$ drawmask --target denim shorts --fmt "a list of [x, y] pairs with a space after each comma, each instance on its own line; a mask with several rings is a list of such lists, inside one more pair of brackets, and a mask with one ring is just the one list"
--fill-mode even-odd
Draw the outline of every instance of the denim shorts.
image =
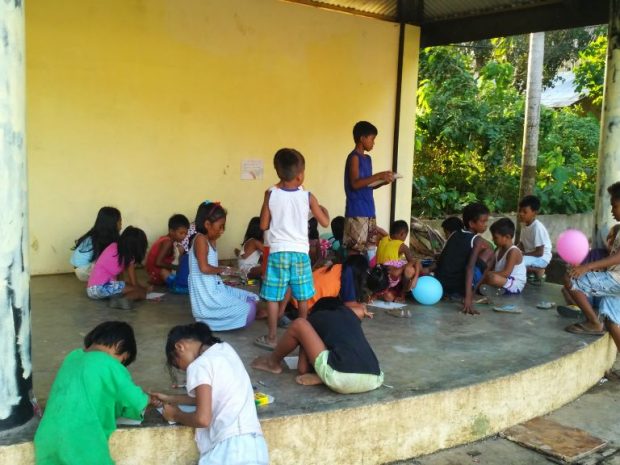
[[116, 296], [122, 295], [125, 285], [125, 281], [110, 281], [110, 282], [100, 285], [91, 286], [87, 288], [87, 294], [89, 298], [94, 299], [103, 299], [111, 297]]
[[599, 315], [602, 319], [607, 318], [616, 324], [620, 324], [620, 283], [615, 280], [610, 273], [604, 271], [602, 272], [588, 272], [576, 279], [571, 279], [572, 289], [580, 291], [590, 297], [596, 297], [600, 298], [599, 309]]

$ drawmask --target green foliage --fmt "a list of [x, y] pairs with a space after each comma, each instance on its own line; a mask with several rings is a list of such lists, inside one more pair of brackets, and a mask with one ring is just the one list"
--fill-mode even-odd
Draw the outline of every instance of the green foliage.
[[[503, 58], [501, 48], [482, 65], [478, 56], [465, 48], [452, 46], [426, 49], [421, 52], [414, 174], [413, 214], [420, 216], [435, 217], [461, 212], [463, 206], [477, 199], [486, 203], [492, 211], [509, 211], [517, 209], [524, 117], [524, 96], [515, 81], [515, 69], [509, 61]], [[593, 206], [599, 127], [598, 121], [590, 116], [583, 116], [578, 109], [565, 108], [557, 110], [543, 108], [541, 114], [537, 188], [545, 213], [575, 213], [590, 210]]]
[[579, 55], [580, 58], [579, 63], [574, 69], [576, 86], [577, 91], [582, 92], [587, 89], [590, 97], [595, 105], [601, 105], [603, 100], [604, 86], [605, 62], [607, 50], [607, 36], [601, 35], [591, 42]]

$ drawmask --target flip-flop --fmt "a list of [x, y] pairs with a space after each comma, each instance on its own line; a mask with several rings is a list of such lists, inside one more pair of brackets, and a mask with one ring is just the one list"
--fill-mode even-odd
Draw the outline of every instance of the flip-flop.
[[274, 350], [276, 345], [275, 343], [273, 344], [269, 342], [267, 337], [268, 336], [265, 335], [257, 337], [254, 341], [254, 345], [267, 350], [272, 351]]
[[575, 323], [565, 328], [566, 331], [575, 334], [589, 335], [596, 336], [601, 336], [605, 334], [605, 330], [599, 330], [601, 331], [587, 329], [582, 323]]
[[511, 304], [505, 304], [507, 305], [495, 306], [493, 307], [493, 311], [500, 313], [518, 314], [522, 313], [522, 310], [515, 305]]
[[579, 318], [583, 315], [579, 307], [572, 305], [561, 305], [557, 307], [557, 312], [560, 316], [568, 318]]
[[556, 302], [542, 301], [538, 303], [537, 303], [536, 307], [539, 309], [544, 310], [548, 310], [555, 307], [556, 306]]
[[505, 294], [506, 290], [503, 288], [495, 287], [490, 285], [484, 284], [480, 286], [479, 290], [480, 294], [488, 298], [497, 297], [501, 296], [501, 295]]

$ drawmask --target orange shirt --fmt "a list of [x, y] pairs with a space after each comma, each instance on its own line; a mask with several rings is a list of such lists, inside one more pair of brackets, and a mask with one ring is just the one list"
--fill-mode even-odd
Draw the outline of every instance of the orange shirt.
[[[314, 296], [308, 300], [308, 310], [310, 311], [316, 302], [323, 297], [338, 297], [340, 292], [341, 284], [342, 264], [334, 264], [330, 270], [326, 267], [322, 267], [316, 270], [312, 273], [315, 290]], [[291, 302], [294, 307], [297, 307], [297, 301], [291, 298]]]

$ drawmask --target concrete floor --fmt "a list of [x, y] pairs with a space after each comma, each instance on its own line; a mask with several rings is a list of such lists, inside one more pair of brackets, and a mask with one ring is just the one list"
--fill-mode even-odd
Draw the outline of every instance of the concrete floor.
[[[560, 287], [550, 284], [530, 290], [518, 297], [502, 299], [515, 301], [524, 309], [521, 315], [495, 313], [487, 306], [478, 306], [483, 314], [475, 317], [461, 314], [456, 303], [442, 303], [432, 307], [411, 305], [412, 319], [397, 319], [376, 308], [375, 319], [364, 322], [364, 329], [385, 373], [385, 384], [394, 388], [384, 387], [370, 393], [352, 396], [337, 395], [324, 387], [303, 388], [294, 383], [294, 372], [288, 371], [279, 376], [248, 369], [253, 382], [277, 400], [274, 404], [260, 411], [261, 418], [321, 410], [326, 410], [384, 401], [463, 386], [513, 373], [560, 357], [583, 347], [596, 338], [570, 334], [562, 330], [571, 321], [559, 317], [555, 312], [535, 309], [535, 302], [542, 300], [560, 301]], [[134, 326], [138, 343], [138, 358], [130, 368], [135, 381], [146, 389], [170, 390], [171, 381], [164, 364], [164, 346], [167, 332], [173, 325], [192, 322], [188, 296], [168, 295], [160, 302], [144, 302], [132, 311], [110, 310], [104, 302], [92, 301], [86, 297], [83, 285], [70, 274], [32, 278], [32, 305], [34, 386], [37, 398], [44, 403], [58, 367], [68, 352], [81, 345], [83, 336], [99, 322], [111, 319], [124, 319]], [[221, 338], [234, 346], [247, 366], [254, 357], [265, 352], [251, 344], [256, 337], [265, 333], [264, 322], [257, 322], [251, 328], [220, 334]]]

